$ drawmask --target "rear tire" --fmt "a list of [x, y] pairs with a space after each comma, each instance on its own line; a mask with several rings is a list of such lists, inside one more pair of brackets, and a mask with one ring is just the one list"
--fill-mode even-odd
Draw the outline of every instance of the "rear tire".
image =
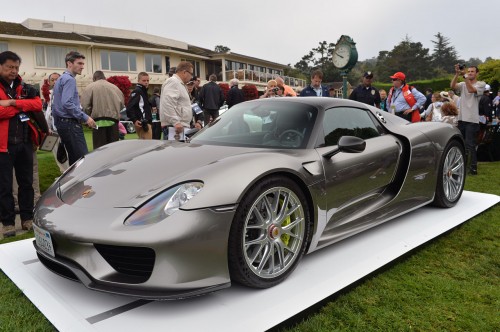
[[435, 197], [433, 203], [433, 205], [440, 207], [447, 208], [455, 206], [462, 194], [465, 181], [465, 155], [463, 146], [458, 141], [454, 140], [449, 142], [445, 149], [440, 162]]
[[228, 248], [228, 256], [231, 279], [245, 286], [256, 288], [267, 288], [279, 284], [291, 274], [304, 254], [311, 231], [309, 210], [306, 197], [299, 186], [289, 178], [280, 176], [272, 176], [261, 181], [252, 187], [241, 201], [234, 217], [230, 232]]

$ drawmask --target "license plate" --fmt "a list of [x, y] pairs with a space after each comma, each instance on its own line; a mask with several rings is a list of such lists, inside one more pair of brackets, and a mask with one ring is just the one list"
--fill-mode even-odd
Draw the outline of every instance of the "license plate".
[[49, 232], [44, 230], [33, 224], [35, 239], [35, 241], [38, 247], [46, 253], [55, 258], [55, 254], [53, 245], [50, 233]]

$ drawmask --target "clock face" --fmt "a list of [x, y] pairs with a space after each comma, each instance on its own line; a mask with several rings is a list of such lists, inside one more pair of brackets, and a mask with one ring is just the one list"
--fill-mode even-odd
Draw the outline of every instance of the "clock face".
[[349, 62], [351, 54], [349, 45], [342, 44], [335, 47], [335, 48], [333, 52], [332, 59], [334, 66], [341, 69], [345, 67], [346, 67]]

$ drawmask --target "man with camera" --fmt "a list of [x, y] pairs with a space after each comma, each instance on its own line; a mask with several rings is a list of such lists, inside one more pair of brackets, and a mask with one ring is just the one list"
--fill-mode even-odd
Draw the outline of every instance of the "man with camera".
[[[473, 175], [477, 175], [477, 164], [476, 141], [476, 136], [479, 130], [479, 101], [484, 92], [486, 83], [477, 80], [479, 70], [476, 66], [472, 66], [466, 69], [465, 64], [455, 64], [455, 74], [451, 82], [450, 86], [452, 90], [460, 91], [460, 112], [458, 116], [458, 127], [462, 134], [465, 140], [468, 158], [469, 174]], [[457, 83], [460, 76], [463, 76], [464, 82]]]
[[138, 82], [130, 97], [126, 107], [126, 112], [129, 119], [133, 122], [139, 139], [152, 139], [152, 111], [147, 92], [149, 84], [149, 75], [143, 71], [138, 74]]
[[269, 98], [278, 97], [278, 94], [279, 88], [276, 80], [273, 79], [268, 81], [266, 89], [263, 95], [262, 95], [258, 98]]

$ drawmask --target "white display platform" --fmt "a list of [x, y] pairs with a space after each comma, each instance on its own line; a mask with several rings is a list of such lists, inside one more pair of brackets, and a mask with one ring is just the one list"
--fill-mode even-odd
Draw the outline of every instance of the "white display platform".
[[305, 257], [291, 276], [283, 283], [270, 289], [256, 290], [234, 285], [230, 288], [208, 295], [185, 300], [157, 302], [107, 294], [89, 290], [79, 283], [62, 278], [47, 270], [38, 260], [31, 239], [0, 245], [0, 267], [59, 331], [135, 331], [264, 331], [280, 323], [335, 293], [411, 250], [464, 222], [499, 202], [500, 196], [465, 191], [457, 206], [451, 209], [425, 207], [351, 238], [318, 251]]

